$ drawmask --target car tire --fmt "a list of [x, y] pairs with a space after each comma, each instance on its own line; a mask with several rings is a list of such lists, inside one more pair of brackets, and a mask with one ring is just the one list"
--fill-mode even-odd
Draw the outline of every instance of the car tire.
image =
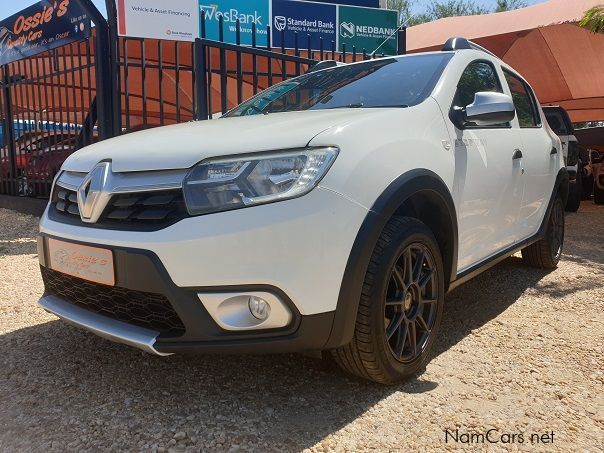
[[569, 212], [577, 212], [580, 206], [583, 197], [582, 190], [582, 180], [581, 173], [580, 170], [577, 174], [576, 181], [569, 185], [569, 192], [565, 210]]
[[582, 175], [582, 196], [583, 200], [589, 200], [591, 197], [593, 193], [594, 187], [594, 180], [593, 175]]
[[381, 384], [392, 384], [405, 380], [422, 370], [428, 359], [441, 321], [444, 302], [444, 271], [439, 247], [431, 230], [423, 223], [413, 218], [405, 217], [393, 217], [386, 225], [376, 245], [369, 263], [359, 304], [353, 339], [349, 344], [332, 351], [333, 357], [340, 367], [352, 374]]
[[594, 203], [600, 205], [604, 204], [604, 189], [599, 188], [597, 184], [595, 184], [594, 187]]
[[557, 197], [552, 207], [548, 220], [545, 237], [533, 244], [521, 250], [524, 262], [531, 266], [544, 269], [556, 269], [562, 254], [565, 230], [564, 219], [564, 210], [562, 198]]

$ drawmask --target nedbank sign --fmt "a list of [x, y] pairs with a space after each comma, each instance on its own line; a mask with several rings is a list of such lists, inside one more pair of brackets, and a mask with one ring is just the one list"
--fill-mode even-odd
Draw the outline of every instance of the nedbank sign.
[[256, 43], [260, 46], [267, 46], [267, 33], [266, 28], [270, 23], [270, 15], [269, 0], [199, 0], [200, 24], [202, 16], [205, 21], [205, 34], [206, 38], [214, 40], [219, 40], [220, 34], [219, 24], [222, 17], [223, 26], [224, 42], [236, 43], [237, 23], [239, 19], [241, 29], [240, 32], [241, 44], [252, 45], [252, 25], [255, 24], [256, 28]]
[[398, 26], [398, 19], [396, 11], [368, 8], [364, 8], [345, 6], [338, 6], [338, 31], [340, 43], [346, 43], [348, 51], [354, 45], [358, 51], [364, 49], [370, 53], [378, 49], [379, 54], [383, 53], [387, 55], [397, 54], [397, 40], [396, 33]]

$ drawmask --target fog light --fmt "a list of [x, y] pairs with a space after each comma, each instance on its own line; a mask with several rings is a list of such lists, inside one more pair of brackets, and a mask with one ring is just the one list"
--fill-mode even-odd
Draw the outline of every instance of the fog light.
[[232, 293], [199, 293], [198, 297], [214, 321], [223, 329], [229, 331], [238, 331], [260, 329], [277, 329], [289, 326], [294, 316], [286, 303], [273, 293], [260, 291], [256, 292]]
[[267, 319], [270, 313], [270, 306], [268, 302], [261, 298], [256, 296], [250, 296], [248, 304], [250, 312], [256, 319], [263, 320]]

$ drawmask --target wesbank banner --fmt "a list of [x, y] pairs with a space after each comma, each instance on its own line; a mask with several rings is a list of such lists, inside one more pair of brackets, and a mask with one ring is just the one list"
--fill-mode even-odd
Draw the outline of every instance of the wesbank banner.
[[337, 43], [337, 6], [333, 4], [287, 0], [273, 0], [272, 7], [272, 43], [273, 47], [282, 47], [291, 48], [295, 47], [296, 32], [298, 36], [298, 46], [303, 49], [308, 48], [308, 35], [311, 35], [311, 49], [320, 49], [320, 38], [323, 38], [323, 47], [326, 51], [332, 48], [332, 42]]
[[[339, 43], [346, 43], [347, 50], [351, 50], [354, 45], [359, 53], [363, 48], [369, 53], [376, 51], [380, 54], [393, 55], [397, 53], [397, 40], [396, 31], [398, 27], [398, 15], [396, 11], [391, 10], [345, 6], [342, 5], [338, 7], [338, 27]], [[341, 44], [338, 49], [341, 50]]]
[[50, 1], [46, 0], [39, 2], [0, 22], [0, 65], [4, 64], [76, 41], [90, 37], [90, 21], [76, 1], [64, 0]]
[[197, 0], [172, 0], [168, 2], [164, 0], [117, 0], [118, 18], [118, 34], [122, 36], [129, 36], [170, 40], [194, 41], [198, 36], [198, 23]]
[[201, 16], [205, 17], [205, 22], [206, 38], [214, 40], [219, 40], [219, 23], [221, 16], [223, 21], [224, 39], [225, 42], [236, 43], [236, 22], [239, 18], [241, 30], [241, 44], [248, 45], [252, 45], [252, 24], [256, 23], [256, 44], [259, 46], [266, 46], [268, 38], [266, 28], [270, 23], [270, 15], [269, 0], [199, 0], [199, 19], [201, 28]]

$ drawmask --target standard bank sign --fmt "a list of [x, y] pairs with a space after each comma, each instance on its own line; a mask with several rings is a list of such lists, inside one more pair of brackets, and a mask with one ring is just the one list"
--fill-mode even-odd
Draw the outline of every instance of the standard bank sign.
[[223, 23], [224, 42], [236, 43], [237, 35], [237, 19], [240, 23], [240, 34], [241, 44], [252, 45], [252, 25], [255, 24], [256, 30], [256, 42], [259, 47], [268, 45], [266, 28], [270, 23], [270, 9], [268, 0], [199, 0], [200, 24], [201, 30], [201, 21], [205, 20], [205, 37], [214, 40], [220, 40], [220, 19]]
[[309, 42], [312, 49], [323, 49], [327, 50], [332, 48], [332, 43], [337, 43], [337, 11], [335, 5], [320, 3], [303, 2], [291, 0], [273, 0], [272, 7], [273, 26], [272, 39], [272, 46], [277, 47], [293, 48], [297, 47], [307, 49]]

